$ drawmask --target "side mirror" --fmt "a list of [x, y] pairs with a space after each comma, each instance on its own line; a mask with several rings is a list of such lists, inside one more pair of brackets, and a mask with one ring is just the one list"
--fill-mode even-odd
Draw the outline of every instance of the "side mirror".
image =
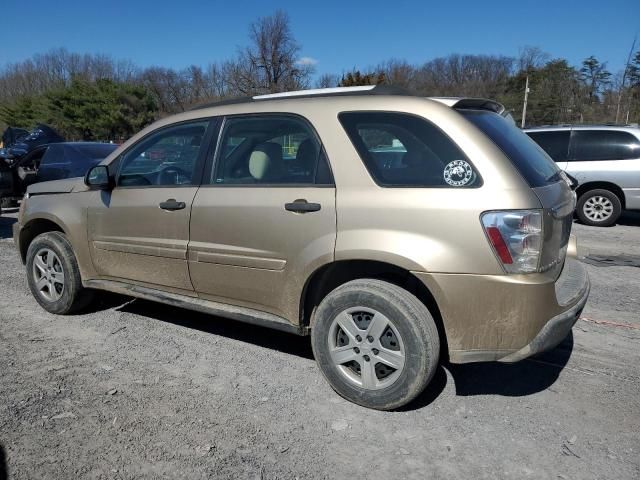
[[107, 166], [105, 165], [98, 165], [91, 168], [87, 173], [85, 177], [85, 184], [92, 189], [109, 190], [112, 186]]

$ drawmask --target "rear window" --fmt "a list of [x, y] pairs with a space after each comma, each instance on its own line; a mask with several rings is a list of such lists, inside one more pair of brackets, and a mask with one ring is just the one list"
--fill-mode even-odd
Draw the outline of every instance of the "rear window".
[[559, 169], [552, 160], [539, 145], [530, 138], [511, 122], [499, 114], [490, 111], [470, 110], [460, 110], [461, 114], [486, 134], [506, 155], [532, 188], [554, 183], [559, 179]]
[[437, 127], [423, 118], [407, 114], [391, 112], [351, 112], [339, 114], [339, 119], [371, 176], [378, 185], [388, 187], [478, 187], [481, 183], [481, 179], [473, 166], [456, 144]]
[[573, 130], [571, 138], [571, 150], [570, 161], [619, 160], [640, 158], [640, 142], [635, 136], [630, 133], [622, 131], [606, 130]]
[[556, 162], [563, 162], [567, 161], [569, 150], [570, 130], [563, 130], [561, 131], [527, 132], [527, 133], [539, 146], [543, 148], [548, 155]]

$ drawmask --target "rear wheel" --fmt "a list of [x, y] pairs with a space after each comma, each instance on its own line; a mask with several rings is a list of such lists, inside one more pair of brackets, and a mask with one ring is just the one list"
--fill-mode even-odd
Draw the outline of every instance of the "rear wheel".
[[348, 282], [327, 295], [318, 308], [312, 327], [312, 344], [315, 357], [323, 374], [337, 393], [351, 401], [366, 407], [383, 410], [391, 410], [407, 404], [420, 394], [431, 380], [436, 370], [439, 358], [439, 340], [437, 328], [427, 308], [414, 296], [400, 287], [379, 280], [363, 279]]
[[93, 292], [83, 288], [77, 262], [70, 243], [65, 235], [59, 232], [48, 232], [36, 237], [29, 246], [26, 259], [27, 277], [30, 289], [35, 298], [42, 307], [50, 313], [61, 314], [72, 313], [81, 309], [88, 305], [92, 299]]
[[617, 195], [609, 190], [601, 189], [595, 189], [586, 192], [580, 196], [577, 206], [576, 213], [580, 221], [587, 225], [603, 227], [613, 225], [621, 215], [622, 209], [621, 201]]

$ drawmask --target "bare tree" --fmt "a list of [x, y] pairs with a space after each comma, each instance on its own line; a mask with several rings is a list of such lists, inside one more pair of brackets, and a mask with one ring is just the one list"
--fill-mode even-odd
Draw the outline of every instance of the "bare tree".
[[319, 77], [315, 83], [315, 88], [329, 88], [336, 87], [339, 82], [339, 76], [332, 74], [324, 74]]
[[314, 65], [298, 61], [300, 46], [295, 39], [292, 34], [288, 15], [283, 11], [279, 10], [273, 15], [261, 18], [250, 25], [249, 34], [251, 44], [246, 48], [240, 51], [236, 60], [225, 64], [225, 70], [227, 81], [234, 93], [246, 95], [258, 93], [271, 93], [299, 89], [308, 87], [310, 77], [314, 70]]
[[527, 72], [533, 69], [537, 69], [541, 68], [551, 59], [550, 55], [539, 48], [534, 46], [524, 46], [519, 49], [519, 55], [516, 61], [516, 67], [519, 72]]
[[416, 87], [415, 82], [416, 78], [416, 68], [404, 60], [394, 59], [390, 59], [378, 65], [375, 70], [384, 74], [385, 83], [391, 85], [397, 86], [409, 90], [414, 90]]

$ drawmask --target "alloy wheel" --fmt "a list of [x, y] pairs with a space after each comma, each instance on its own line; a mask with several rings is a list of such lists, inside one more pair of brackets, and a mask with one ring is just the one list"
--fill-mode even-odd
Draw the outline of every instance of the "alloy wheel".
[[376, 390], [388, 387], [399, 378], [404, 368], [406, 355], [404, 343], [393, 321], [380, 312], [373, 309], [362, 307], [354, 307], [343, 311], [333, 319], [329, 332], [328, 340], [330, 357], [337, 369], [346, 380], [359, 387], [369, 390]]
[[614, 209], [613, 203], [606, 197], [600, 195], [596, 195], [587, 199], [583, 206], [583, 211], [586, 217], [595, 222], [603, 222], [610, 218], [613, 213]]
[[57, 255], [53, 250], [46, 248], [42, 248], [36, 253], [33, 263], [33, 275], [38, 293], [46, 300], [50, 302], [55, 302], [61, 298], [64, 291], [64, 285], [65, 275], [62, 263]]

